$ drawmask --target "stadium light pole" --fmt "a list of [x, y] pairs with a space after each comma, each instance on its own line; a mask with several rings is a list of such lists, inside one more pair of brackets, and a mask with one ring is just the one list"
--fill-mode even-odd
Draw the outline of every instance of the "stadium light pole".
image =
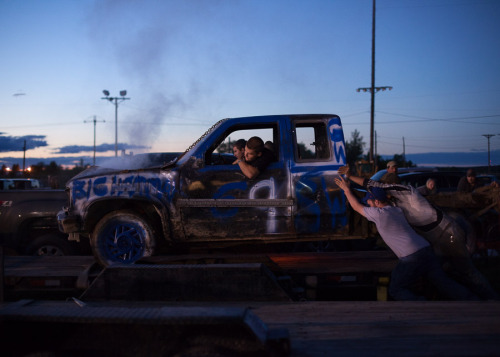
[[486, 137], [487, 138], [488, 146], [488, 172], [489, 174], [491, 170], [490, 155], [490, 138], [496, 135], [494, 134], [483, 134], [482, 136]]
[[125, 90], [121, 90], [120, 93], [120, 97], [110, 97], [110, 92], [107, 90], [103, 90], [104, 97], [100, 99], [107, 100], [115, 105], [115, 157], [117, 156], [118, 148], [118, 104], [125, 100], [129, 100], [131, 98], [126, 98], [127, 91]]
[[85, 119], [84, 123], [93, 122], [94, 124], [94, 140], [93, 145], [94, 143], [93, 152], [93, 164], [95, 167], [96, 161], [96, 123], [98, 122], [106, 122], [103, 120], [99, 120], [99, 121], [95, 118], [97, 117], [95, 115], [92, 121], [86, 120]]

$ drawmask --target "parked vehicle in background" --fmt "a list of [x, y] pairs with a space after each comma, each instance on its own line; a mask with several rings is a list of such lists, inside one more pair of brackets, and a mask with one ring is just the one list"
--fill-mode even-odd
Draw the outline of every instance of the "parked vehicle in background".
[[0, 191], [12, 189], [10, 188], [13, 187], [13, 183], [11, 179], [0, 179]]
[[481, 174], [476, 176], [476, 180], [483, 186], [493, 184], [491, 183], [495, 182], [500, 184], [500, 181], [497, 176], [489, 174]]
[[459, 179], [463, 177], [464, 173], [459, 171], [440, 171], [436, 172], [415, 172], [401, 173], [399, 176], [402, 184], [408, 185], [412, 186], [416, 188], [425, 185], [428, 179], [431, 178], [436, 181], [436, 185], [438, 192], [453, 192], [457, 190]]
[[67, 235], [59, 231], [56, 218], [57, 213], [66, 202], [66, 193], [62, 190], [39, 189], [0, 190], [0, 242], [7, 253], [23, 255], [49, 255], [53, 256], [83, 254], [89, 254], [90, 250], [81, 244], [68, 241]]
[[0, 191], [5, 190], [17, 190], [34, 189], [41, 188], [39, 180], [30, 178], [2, 178], [0, 181]]
[[[453, 192], [457, 190], [459, 179], [465, 175], [465, 171], [438, 171], [437, 169], [429, 168], [400, 168], [398, 171], [398, 175], [401, 181], [401, 184], [412, 186], [416, 188], [420, 186], [424, 186], [429, 178], [436, 180], [436, 185], [438, 189], [438, 192]], [[370, 178], [378, 182], [388, 170], [383, 169]]]

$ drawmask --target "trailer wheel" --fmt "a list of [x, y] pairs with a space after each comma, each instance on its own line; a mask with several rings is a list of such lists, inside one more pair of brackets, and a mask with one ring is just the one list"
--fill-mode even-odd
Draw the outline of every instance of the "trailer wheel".
[[152, 255], [154, 250], [155, 244], [153, 230], [148, 222], [140, 216], [130, 211], [115, 211], [104, 216], [95, 227], [91, 237], [91, 242], [93, 253], [97, 260], [101, 265], [106, 266], [116, 263], [132, 264], [141, 258]]
[[27, 255], [42, 256], [58, 256], [73, 255], [75, 252], [73, 248], [70, 243], [65, 236], [54, 234], [45, 234], [37, 238], [27, 246], [26, 251]]

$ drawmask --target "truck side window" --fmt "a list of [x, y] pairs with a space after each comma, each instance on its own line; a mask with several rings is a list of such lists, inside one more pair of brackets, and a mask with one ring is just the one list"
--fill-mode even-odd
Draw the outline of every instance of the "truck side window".
[[205, 155], [207, 164], [212, 165], [231, 165], [236, 158], [233, 155], [233, 146], [236, 141], [240, 139], [248, 140], [251, 136], [258, 136], [266, 143], [272, 143], [273, 147], [273, 152], [278, 159], [279, 155], [279, 133], [276, 125], [268, 125], [264, 127], [260, 126], [252, 126], [241, 127], [226, 134], [224, 136], [214, 149], [210, 151]]
[[297, 123], [295, 128], [296, 140], [295, 144], [296, 150], [296, 161], [326, 160], [330, 158], [330, 151], [327, 138], [327, 131], [325, 123], [321, 122], [312, 123], [308, 122], [309, 123]]

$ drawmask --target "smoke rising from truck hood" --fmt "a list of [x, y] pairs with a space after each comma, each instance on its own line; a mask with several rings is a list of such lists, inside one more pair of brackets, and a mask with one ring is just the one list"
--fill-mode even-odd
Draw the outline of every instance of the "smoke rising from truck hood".
[[[179, 123], [168, 118], [179, 115], [196, 102], [199, 95], [198, 85], [194, 75], [180, 85], [174, 81], [176, 69], [172, 64], [170, 39], [179, 33], [180, 21], [179, 16], [172, 16], [172, 11], [182, 7], [166, 2], [145, 2], [138, 6], [136, 2], [107, 0], [96, 1], [88, 16], [89, 34], [96, 51], [96, 57], [104, 57], [103, 62], [116, 68], [122, 77], [119, 84], [109, 83], [104, 77], [102, 85], [118, 94], [118, 90], [127, 89], [130, 100], [120, 103], [119, 116], [119, 138], [121, 142], [151, 147], [158, 138], [164, 126], [170, 121], [174, 124]], [[141, 21], [136, 20], [140, 17]]]

